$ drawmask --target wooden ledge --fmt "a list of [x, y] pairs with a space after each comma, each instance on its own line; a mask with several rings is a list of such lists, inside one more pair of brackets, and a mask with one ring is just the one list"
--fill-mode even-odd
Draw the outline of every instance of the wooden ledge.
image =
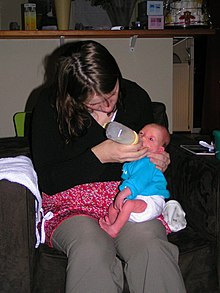
[[216, 32], [215, 29], [211, 29], [201, 28], [195, 29], [191, 28], [187, 29], [181, 28], [175, 29], [169, 28], [171, 29], [157, 30], [123, 30], [119, 31], [103, 30], [67, 30], [63, 31], [55, 30], [57, 31], [48, 30], [30, 31], [16, 30], [12, 31], [8, 30], [0, 30], [0, 39], [42, 39], [46, 38], [49, 39], [53, 39], [62, 37], [67, 38], [123, 38], [127, 38], [131, 37], [135, 35], [139, 38], [163, 38], [186, 37], [206, 36], [215, 35]]

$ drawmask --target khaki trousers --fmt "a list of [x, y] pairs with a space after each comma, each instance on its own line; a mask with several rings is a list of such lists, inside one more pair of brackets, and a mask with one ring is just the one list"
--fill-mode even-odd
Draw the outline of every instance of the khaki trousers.
[[134, 223], [128, 222], [122, 229], [117, 238], [113, 239], [105, 232], [100, 228], [97, 221], [91, 218], [84, 216], [75, 216], [60, 223], [60, 225], [53, 234], [52, 241], [54, 247], [66, 253], [68, 260], [66, 286], [66, 293], [121, 293], [123, 288], [123, 276], [122, 265], [120, 259], [125, 260], [125, 265], [124, 269], [129, 286], [130, 293], [186, 293], [183, 281], [178, 265], [178, 250], [176, 246], [168, 242], [163, 225], [158, 220], [154, 220], [142, 223]]

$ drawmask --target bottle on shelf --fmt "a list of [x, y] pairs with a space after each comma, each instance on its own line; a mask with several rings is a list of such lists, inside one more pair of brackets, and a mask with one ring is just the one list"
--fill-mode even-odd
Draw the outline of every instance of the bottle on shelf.
[[22, 19], [23, 25], [23, 29], [26, 30], [36, 30], [36, 4], [34, 3], [24, 3], [26, 4], [22, 4], [23, 16], [23, 21]]

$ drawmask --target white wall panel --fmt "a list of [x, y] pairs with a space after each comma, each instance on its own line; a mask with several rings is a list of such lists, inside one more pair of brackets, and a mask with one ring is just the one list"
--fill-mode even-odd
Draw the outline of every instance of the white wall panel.
[[[0, 42], [0, 137], [9, 137], [15, 135], [12, 119], [14, 113], [18, 111], [23, 111], [29, 95], [31, 91], [42, 83], [44, 71], [43, 64], [44, 57], [55, 49], [59, 44], [59, 39], [34, 39], [12, 40], [2, 39]], [[120, 67], [124, 77], [135, 81], [140, 85], [147, 90], [153, 101], [161, 101], [166, 104], [170, 125], [170, 130], [172, 133], [172, 72], [173, 68], [172, 63], [172, 38], [144, 39], [137, 39], [133, 53], [129, 49], [130, 39], [96, 39], [108, 48], [115, 57]]]

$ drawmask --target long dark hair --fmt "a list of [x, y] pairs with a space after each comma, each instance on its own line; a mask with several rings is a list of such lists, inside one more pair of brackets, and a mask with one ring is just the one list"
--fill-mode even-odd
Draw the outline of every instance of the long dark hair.
[[[118, 79], [119, 83], [119, 89], [121, 84], [121, 72], [114, 58], [106, 48], [98, 42], [92, 41], [79, 41], [72, 44], [60, 59], [58, 64], [56, 81], [57, 85], [57, 90], [56, 107], [58, 115], [58, 123], [60, 132], [67, 142], [73, 137], [82, 135], [86, 130], [89, 124], [90, 116], [84, 103], [88, 97], [92, 94], [104, 95], [110, 93], [114, 88]], [[119, 104], [121, 94], [119, 90]]]

